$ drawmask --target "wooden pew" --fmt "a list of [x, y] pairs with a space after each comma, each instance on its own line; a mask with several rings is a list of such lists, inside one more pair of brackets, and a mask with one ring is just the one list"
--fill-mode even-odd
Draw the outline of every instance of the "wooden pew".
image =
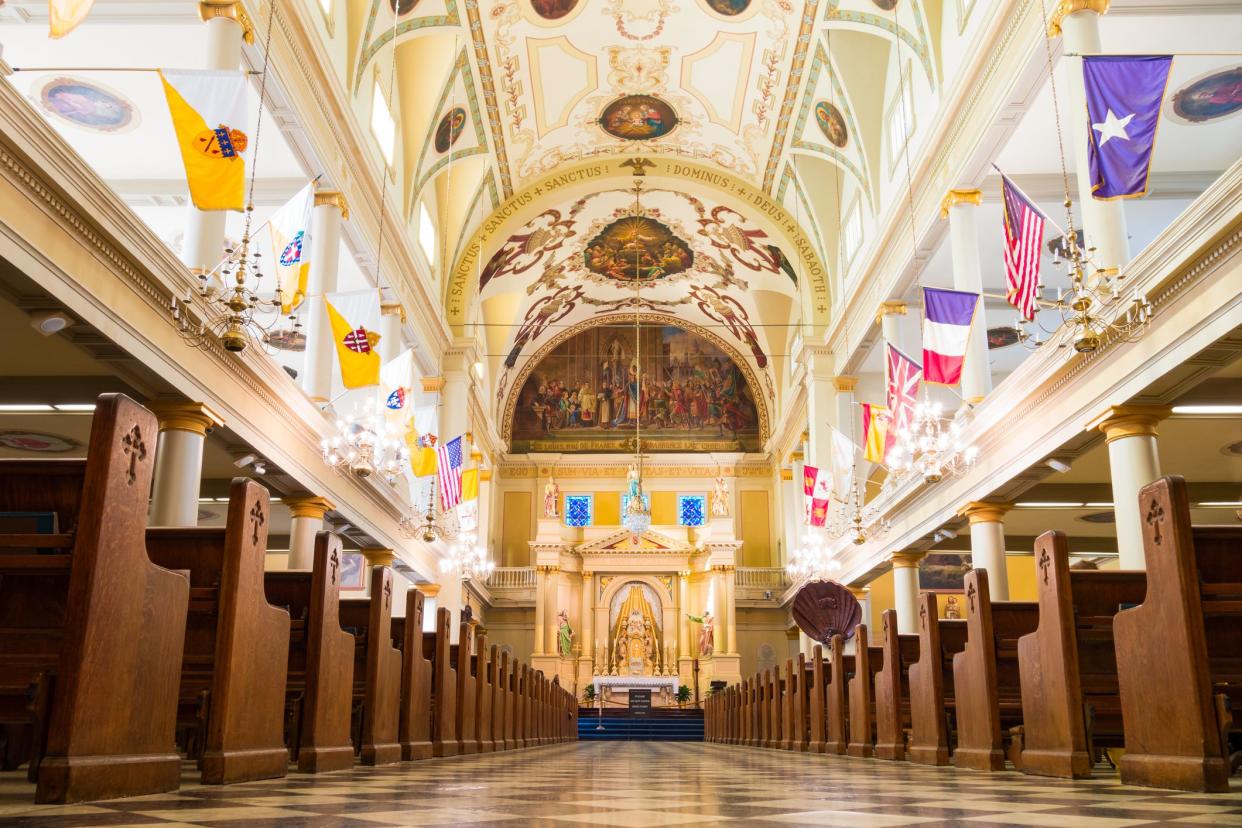
[[1146, 592], [1146, 573], [1139, 571], [1071, 571], [1066, 536], [1059, 532], [1047, 532], [1035, 541], [1039, 611], [1039, 623], [1036, 631], [1018, 640], [1023, 713], [1022, 770], [1029, 774], [1073, 778], [1090, 777], [1098, 747], [1119, 747], [1124, 743], [1113, 631], [1114, 617], [1123, 606], [1141, 603]]
[[529, 666], [520, 662], [515, 667], [514, 699], [515, 747], [524, 748], [529, 745], [528, 739], [529, 727], [527, 698], [528, 696]]
[[287, 741], [300, 771], [310, 773], [352, 768], [354, 752], [350, 734], [354, 651], [354, 637], [340, 628], [339, 597], [339, 575], [341, 568], [341, 540], [327, 531], [317, 533], [312, 572], [287, 571], [263, 573], [266, 598], [272, 605], [287, 608], [292, 622], [287, 663], [286, 695]]
[[965, 648], [967, 637], [967, 622], [963, 620], [942, 620], [937, 617], [936, 595], [924, 592], [919, 598], [919, 659], [910, 665], [908, 672], [911, 706], [911, 732], [908, 752], [910, 761], [929, 765], [948, 765], [950, 758], [950, 740], [953, 730], [952, 722], [956, 707], [953, 674], [953, 658]]
[[771, 724], [770, 715], [768, 711], [770, 687], [770, 671], [766, 670], [764, 672], [755, 676], [755, 743], [755, 747], [766, 748], [770, 739]]
[[809, 672], [811, 677], [808, 689], [809, 701], [809, 734], [808, 751], [815, 753], [826, 753], [827, 733], [827, 706], [828, 702], [827, 689], [828, 676], [825, 670], [822, 645], [816, 644], [813, 649], [812, 660]]
[[459, 625], [459, 643], [451, 647], [450, 654], [456, 673], [457, 684], [455, 708], [455, 724], [458, 746], [458, 755], [469, 755], [477, 753], [478, 749], [476, 730], [476, 701], [477, 681], [472, 654], [472, 636], [469, 622], [461, 621]]
[[187, 755], [199, 762], [203, 784], [222, 784], [286, 776], [290, 757], [284, 741], [285, 694], [291, 623], [288, 611], [269, 605], [264, 592], [264, 571], [271, 503], [267, 489], [253, 480], [238, 477], [232, 481], [225, 528], [176, 527], [154, 528], [147, 531], [147, 550], [153, 564], [190, 573], [190, 595], [180, 679], [179, 718], [188, 728]]
[[353, 668], [353, 698], [354, 714], [353, 743], [362, 765], [390, 764], [401, 760], [399, 737], [401, 704], [402, 654], [393, 644], [391, 626], [393, 575], [389, 567], [372, 567], [370, 575], [370, 594], [368, 598], [349, 599], [340, 602], [340, 624], [355, 637]]
[[773, 668], [768, 675], [769, 688], [767, 710], [769, 721], [769, 729], [767, 742], [764, 746], [770, 749], [779, 749], [783, 739], [783, 719], [782, 715], [783, 695], [783, 683], [779, 668]]
[[505, 719], [504, 742], [506, 751], [518, 748], [518, 721], [517, 694], [520, 663], [515, 659], [511, 659], [505, 673]]
[[786, 703], [784, 711], [782, 749], [805, 752], [807, 748], [807, 734], [806, 719], [807, 697], [805, 677], [806, 667], [805, 656], [800, 652], [796, 658], [787, 660], [786, 671]]
[[740, 686], [736, 685], [730, 688], [728, 719], [726, 726], [728, 743], [736, 745], [741, 743], [740, 731], [741, 727], [741, 711], [742, 697]]
[[[956, 767], [995, 771], [1005, 770], [1006, 752], [1005, 734], [1022, 723], [1022, 710], [1017, 645], [1018, 638], [1037, 629], [1039, 615], [1038, 604], [1034, 602], [991, 602], [986, 570], [975, 569], [966, 574], [965, 581], [968, 636], [965, 649], [953, 657], [954, 686], [956, 699], [958, 744], [953, 756]], [[1019, 747], [1015, 745], [1010, 757], [1016, 765], [1020, 765]]]
[[908, 673], [910, 667], [919, 658], [919, 636], [911, 634], [898, 634], [896, 610], [890, 609], [883, 613], [883, 666], [875, 675], [876, 744], [874, 753], [878, 759], [903, 760], [906, 754], [906, 730], [910, 717], [910, 703]]
[[827, 726], [828, 738], [825, 744], [825, 754], [845, 755], [847, 749], [848, 737], [847, 676], [854, 670], [854, 657], [844, 654], [844, 638], [839, 633], [830, 639], [830, 671], [826, 692], [828, 701], [827, 708]]
[[0, 535], [0, 711], [0, 721], [9, 733], [26, 732], [29, 737], [30, 776], [37, 781], [36, 802], [67, 803], [176, 790], [180, 781], [180, 758], [174, 748], [174, 730], [189, 588], [187, 577], [152, 564], [145, 550], [146, 519], [157, 440], [157, 422], [151, 412], [121, 394], [99, 396], [93, 418], [86, 460], [0, 460], [0, 511], [36, 514], [47, 526]]
[[1122, 783], [1196, 791], [1227, 791], [1230, 772], [1229, 736], [1242, 728], [1230, 709], [1242, 705], [1242, 530], [1238, 527], [1191, 527], [1186, 483], [1180, 476], [1166, 476], [1141, 489], [1140, 498], [1148, 589], [1142, 605], [1119, 612], [1114, 621], [1119, 687], [1125, 727], [1126, 752], [1119, 763]]
[[458, 674], [451, 660], [452, 646], [450, 642], [451, 613], [446, 607], [437, 609], [436, 628], [432, 641], [434, 645], [432, 693], [432, 733], [433, 757], [457, 756], [459, 752], [457, 721]]
[[741, 682], [739, 692], [739, 745], [751, 745], [753, 722], [751, 718], [752, 701], [751, 678], [746, 678]]
[[492, 720], [491, 729], [492, 751], [505, 751], [505, 725], [507, 689], [509, 666], [508, 652], [502, 652], [496, 644], [491, 649], [489, 678], [492, 691]]
[[478, 753], [493, 752], [495, 748], [492, 732], [493, 710], [493, 691], [491, 674], [495, 667], [496, 647], [489, 647], [486, 635], [479, 632], [476, 639], [476, 653], [474, 657], [476, 684], [475, 688], [476, 712], [475, 720], [476, 748]]
[[[403, 761], [423, 760], [432, 757], [431, 728], [432, 706], [432, 661], [424, 652], [423, 620], [425, 612], [425, 595], [411, 586], [407, 591], [406, 618], [392, 618], [392, 636], [395, 644], [399, 642], [402, 652], [401, 699], [398, 737]], [[434, 635], [431, 640], [434, 653]]]
[[848, 712], [849, 738], [846, 753], [855, 757], [873, 757], [875, 752], [875, 675], [884, 665], [882, 648], [870, 646], [867, 624], [859, 624], [855, 630], [854, 674], [848, 681], [849, 708]]

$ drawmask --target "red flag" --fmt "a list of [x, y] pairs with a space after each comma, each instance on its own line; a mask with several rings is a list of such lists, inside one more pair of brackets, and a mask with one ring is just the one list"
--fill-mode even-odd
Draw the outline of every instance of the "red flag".
[[891, 344], [886, 344], [887, 382], [886, 402], [891, 415], [891, 435], [895, 438], [898, 434], [907, 432], [912, 421], [922, 376], [922, 369], [917, 363]]

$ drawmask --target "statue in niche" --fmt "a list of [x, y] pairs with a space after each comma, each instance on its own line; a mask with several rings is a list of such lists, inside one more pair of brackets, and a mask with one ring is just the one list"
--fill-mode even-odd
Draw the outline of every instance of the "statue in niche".
[[687, 614], [688, 619], [701, 625], [698, 642], [700, 656], [704, 657], [712, 655], [714, 650], [714, 618], [710, 610], [705, 610], [702, 617]]
[[727, 482], [723, 475], [718, 474], [715, 480], [714, 488], [711, 501], [711, 515], [714, 517], [725, 517], [729, 516], [729, 487]]
[[562, 657], [568, 657], [571, 653], [572, 642], [575, 636], [575, 633], [570, 624], [566, 610], [560, 610], [558, 617], [557, 644], [558, 654]]
[[558, 517], [558, 506], [560, 490], [554, 479], [550, 479], [544, 488], [544, 518], [554, 518]]
[[627, 473], [627, 491], [630, 498], [634, 498], [639, 496], [639, 486], [640, 478], [637, 465], [631, 465]]
[[961, 614], [960, 607], [956, 596], [950, 595], [947, 599], [944, 611], [944, 618], [949, 619], [961, 619]]

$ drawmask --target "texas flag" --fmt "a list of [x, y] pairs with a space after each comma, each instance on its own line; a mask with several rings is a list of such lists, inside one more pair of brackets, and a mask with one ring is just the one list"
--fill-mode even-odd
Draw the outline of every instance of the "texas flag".
[[980, 294], [939, 288], [924, 288], [923, 359], [924, 382], [951, 386], [959, 384], [972, 323]]
[[1093, 198], [1103, 200], [1138, 197], [1146, 194], [1161, 109], [1172, 62], [1170, 55], [1140, 56], [1095, 55], [1082, 58], [1089, 127], [1089, 167]]

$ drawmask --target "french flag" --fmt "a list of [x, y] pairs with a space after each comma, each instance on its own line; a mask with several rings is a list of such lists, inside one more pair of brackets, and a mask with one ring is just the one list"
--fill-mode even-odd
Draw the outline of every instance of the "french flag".
[[924, 287], [923, 359], [924, 382], [952, 386], [960, 383], [965, 354], [975, 311], [980, 297], [979, 293]]

